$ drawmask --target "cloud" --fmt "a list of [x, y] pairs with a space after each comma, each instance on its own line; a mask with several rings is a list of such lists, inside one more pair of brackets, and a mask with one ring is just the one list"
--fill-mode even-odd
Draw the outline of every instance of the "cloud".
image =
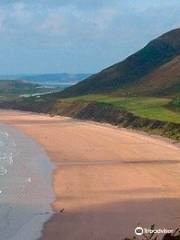
[[17, 32], [23, 29], [20, 27], [24, 26], [26, 28], [30, 25], [34, 17], [33, 11], [24, 3], [22, 2], [15, 2], [10, 5], [9, 6], [0, 4], [0, 29], [1, 31], [9, 33], [10, 31], [15, 32]]
[[113, 19], [117, 16], [118, 12], [115, 8], [110, 8], [104, 7], [100, 9], [93, 11], [83, 11], [80, 9], [74, 6], [66, 6], [56, 9], [50, 10], [47, 15], [44, 19], [39, 26], [39, 29], [50, 34], [54, 34], [63, 36], [72, 37], [75, 35], [82, 36], [82, 38], [84, 38], [86, 34], [91, 38], [91, 36], [94, 38], [104, 33], [110, 26], [113, 21]]
[[[84, 71], [91, 72], [96, 71], [113, 63], [122, 59], [131, 53], [142, 47], [150, 40], [164, 32], [176, 27], [180, 26], [180, 5], [179, 0], [135, 0], [110, 0], [35, 0], [0, 0], [0, 30], [1, 34], [0, 43], [0, 51], [1, 49], [0, 62], [7, 58], [7, 63], [3, 68], [9, 70], [14, 63], [16, 71], [34, 71], [32, 70], [41, 71], [66, 71], [70, 68], [71, 71]], [[17, 56], [15, 60], [13, 56]], [[59, 65], [62, 70], [59, 70]]]
[[[159, 12], [160, 16], [163, 11], [167, 12], [170, 7], [169, 15], [173, 12], [171, 8], [177, 9], [179, 0], [172, 0], [171, 4], [166, 0], [136, 0], [136, 4], [133, 0], [114, 0], [110, 1], [106, 0], [52, 0], [36, 0], [38, 1], [30, 0], [26, 1], [10, 0], [1, 0], [0, 5], [0, 29], [4, 29], [13, 28], [18, 31], [18, 27], [22, 25], [31, 31], [34, 30], [34, 33], [47, 33], [48, 36], [52, 34], [64, 36], [70, 34], [71, 37], [73, 33], [81, 34], [84, 39], [84, 35], [90, 33], [95, 34], [95, 38], [105, 33], [114, 29], [124, 29], [124, 26], [129, 25], [135, 27], [134, 23], [138, 23], [139, 19], [150, 25], [154, 20], [159, 19], [157, 11], [162, 10]], [[164, 18], [163, 22], [167, 20]], [[163, 3], [163, 9], [161, 4]]]

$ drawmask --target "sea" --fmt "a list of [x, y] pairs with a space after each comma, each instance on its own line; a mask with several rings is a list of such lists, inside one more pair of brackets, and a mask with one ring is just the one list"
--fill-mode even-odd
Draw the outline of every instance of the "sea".
[[50, 204], [54, 201], [54, 195], [52, 187], [52, 172], [54, 168], [43, 148], [32, 139], [19, 130], [8, 125], [0, 124], [0, 240], [36, 240], [40, 238], [43, 225], [53, 214]]

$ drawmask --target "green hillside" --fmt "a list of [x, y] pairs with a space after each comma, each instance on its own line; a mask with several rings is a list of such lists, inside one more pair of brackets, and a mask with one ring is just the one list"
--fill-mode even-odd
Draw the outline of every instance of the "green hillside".
[[54, 89], [44, 87], [38, 84], [33, 83], [29, 83], [25, 81], [21, 80], [0, 80], [0, 100], [7, 101], [13, 100], [18, 98], [21, 96], [25, 96], [27, 97], [33, 95], [39, 94], [43, 94], [49, 92], [54, 91]]
[[0, 80], [0, 94], [20, 94], [34, 92], [39, 86], [40, 85], [28, 83], [23, 81], [6, 80]]
[[[123, 127], [138, 129], [152, 133], [180, 140], [180, 61], [180, 29], [176, 29], [163, 35], [151, 42], [144, 48], [138, 52], [132, 55], [122, 62], [114, 65], [63, 91], [50, 94], [34, 96], [35, 97], [20, 97], [12, 101], [9, 98], [5, 101], [0, 101], [0, 108], [22, 109], [20, 110], [48, 113], [54, 115], [60, 115], [83, 119], [88, 119], [101, 122], [105, 122]], [[13, 88], [8, 87], [8, 91]], [[16, 86], [16, 91], [19, 89]]]
[[179, 123], [180, 125], [180, 113], [175, 111], [173, 111], [173, 109], [168, 108], [168, 104], [170, 104], [171, 100], [171, 99], [166, 98], [144, 97], [117, 97], [105, 95], [87, 95], [83, 96], [65, 99], [63, 101], [67, 102], [67, 101], [71, 102], [75, 101], [90, 102], [96, 102], [101, 103], [110, 104], [114, 107], [118, 108], [122, 108], [132, 113], [137, 116], [150, 119], [163, 121], [168, 122]]
[[[60, 95], [62, 97], [68, 97], [88, 94], [97, 93], [110, 93], [115, 92], [120, 95], [135, 95], [133, 94], [158, 95], [160, 91], [160, 95], [171, 95], [180, 92], [180, 84], [179, 86], [180, 79], [178, 73], [177, 76], [176, 81], [172, 81], [170, 72], [166, 80], [169, 81], [168, 87], [165, 89], [165, 93], [163, 93], [164, 85], [164, 80], [162, 68], [165, 66], [167, 72], [168, 71], [168, 67], [172, 68], [172, 64], [166, 65], [175, 59], [178, 61], [178, 67], [179, 65], [180, 43], [180, 28], [171, 31], [150, 42], [150, 43], [141, 50], [125, 59], [125, 60], [110, 67], [69, 88], [65, 89]], [[150, 92], [147, 91], [143, 92], [146, 87], [149, 78], [152, 86]], [[154, 86], [155, 86], [155, 90], [153, 91]], [[137, 86], [137, 91], [135, 90]], [[158, 86], [158, 90], [156, 86]], [[128, 91], [131, 89], [132, 91]]]
[[128, 87], [128, 89], [119, 89], [112, 94], [117, 95], [123, 95], [128, 96], [126, 95], [137, 96], [176, 96], [180, 94], [180, 56], [178, 56], [174, 58], [169, 62], [161, 66], [156, 70], [146, 76], [142, 78], [137, 82]]

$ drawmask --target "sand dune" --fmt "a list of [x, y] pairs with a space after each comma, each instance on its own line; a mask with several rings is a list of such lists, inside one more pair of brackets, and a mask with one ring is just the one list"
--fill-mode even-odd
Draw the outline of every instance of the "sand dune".
[[[114, 240], [133, 235], [135, 226], [139, 223], [147, 227], [153, 223], [160, 227], [176, 228], [180, 222], [180, 149], [168, 142], [123, 129], [119, 129], [110, 126], [97, 124], [89, 122], [84, 122], [63, 117], [51, 117], [41, 114], [35, 114], [11, 111], [0, 111], [0, 121], [8, 123], [21, 129], [42, 144], [57, 167], [54, 176], [54, 180], [53, 184], [56, 195], [56, 200], [53, 204], [55, 213], [51, 220], [46, 224], [43, 233], [42, 240]], [[60, 213], [61, 208], [65, 209], [63, 213]]]

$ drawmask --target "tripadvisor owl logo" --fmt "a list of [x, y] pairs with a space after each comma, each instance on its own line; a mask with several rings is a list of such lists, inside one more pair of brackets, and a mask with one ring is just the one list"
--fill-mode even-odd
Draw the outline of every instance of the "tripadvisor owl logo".
[[155, 226], [153, 225], [152, 224], [151, 228], [143, 228], [139, 226], [135, 228], [135, 234], [138, 236], [140, 236], [148, 234], [171, 234], [175, 231], [172, 229], [161, 228], [155, 229]]
[[135, 233], [138, 237], [139, 236], [143, 235], [144, 231], [142, 227], [136, 227], [135, 229]]

